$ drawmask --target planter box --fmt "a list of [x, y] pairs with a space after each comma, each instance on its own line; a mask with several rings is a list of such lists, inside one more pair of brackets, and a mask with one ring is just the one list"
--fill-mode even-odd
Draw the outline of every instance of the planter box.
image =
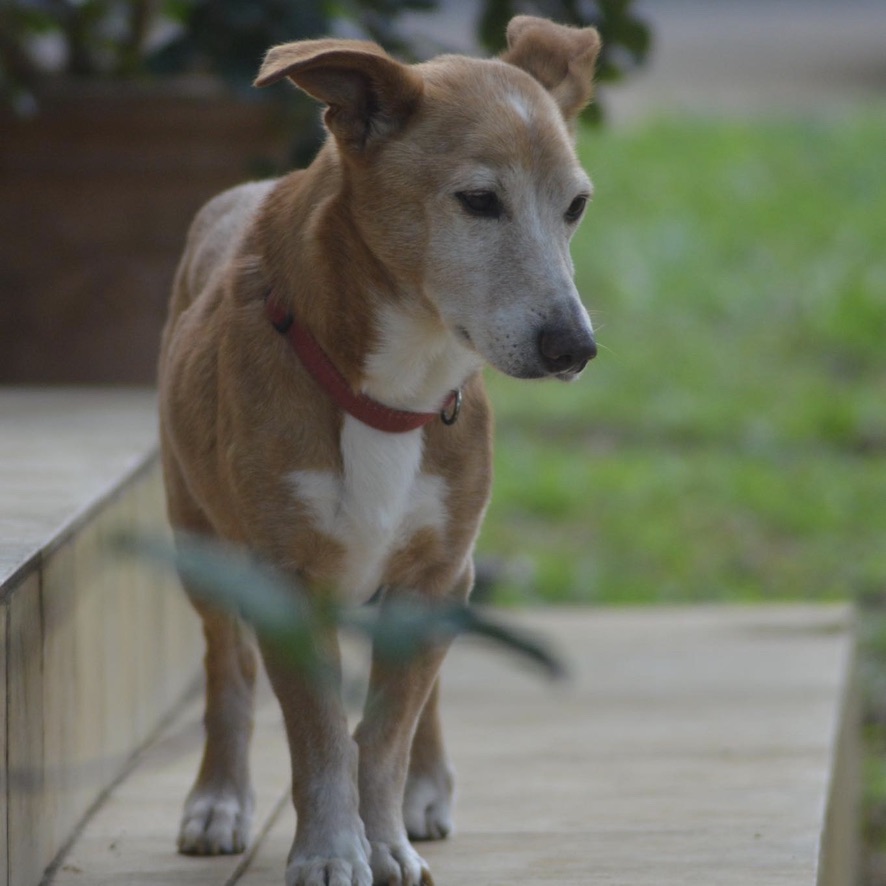
[[152, 382], [170, 284], [187, 229], [196, 210], [212, 195], [243, 180], [264, 176], [283, 166], [288, 140], [277, 103], [238, 101], [210, 84], [187, 82], [148, 88], [114, 86], [53, 92], [41, 98], [39, 115], [30, 121], [0, 116], [0, 364], [0, 382]]

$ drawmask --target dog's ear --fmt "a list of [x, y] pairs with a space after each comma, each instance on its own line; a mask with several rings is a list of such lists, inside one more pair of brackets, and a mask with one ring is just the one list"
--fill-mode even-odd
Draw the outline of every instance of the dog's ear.
[[595, 66], [601, 45], [599, 34], [595, 28], [576, 28], [557, 24], [548, 20], [530, 16], [517, 16], [510, 20], [507, 29], [508, 48], [501, 56], [502, 60], [521, 68], [538, 80], [553, 96], [567, 122], [572, 122], [592, 97]]
[[365, 41], [327, 39], [284, 44], [271, 49], [267, 54], [255, 83], [260, 88], [287, 77], [302, 90], [327, 105], [324, 121], [342, 147], [358, 152], [364, 151], [375, 142], [399, 130], [406, 122], [418, 105], [423, 89], [423, 79], [415, 71], [391, 58], [376, 44]]

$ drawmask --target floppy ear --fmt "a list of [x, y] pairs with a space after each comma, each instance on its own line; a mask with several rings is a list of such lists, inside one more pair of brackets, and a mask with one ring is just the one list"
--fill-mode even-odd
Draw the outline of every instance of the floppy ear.
[[573, 121], [590, 100], [593, 90], [593, 79], [596, 61], [601, 45], [599, 34], [595, 28], [577, 28], [556, 24], [548, 20], [529, 16], [517, 16], [510, 20], [507, 29], [508, 48], [501, 56], [502, 60], [521, 68], [530, 74], [548, 90], [559, 106], [567, 122]]
[[399, 130], [417, 107], [423, 88], [422, 78], [410, 68], [393, 59], [374, 43], [354, 40], [326, 39], [285, 44], [272, 48], [267, 54], [254, 84], [260, 88], [287, 77], [301, 89], [328, 106], [323, 119], [342, 147], [360, 152], [372, 143]]

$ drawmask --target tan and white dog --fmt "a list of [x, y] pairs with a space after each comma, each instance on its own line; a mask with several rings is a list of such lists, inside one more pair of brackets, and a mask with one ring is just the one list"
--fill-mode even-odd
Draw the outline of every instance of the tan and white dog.
[[[402, 65], [372, 43], [332, 39], [286, 44], [269, 51], [256, 82], [259, 87], [286, 78], [327, 106], [324, 119], [331, 135], [310, 167], [273, 181], [242, 185], [215, 198], [196, 216], [175, 282], [160, 364], [162, 452], [172, 526], [245, 545], [311, 590], [360, 605], [382, 587], [387, 600], [417, 595], [428, 601], [466, 600], [472, 585], [472, 551], [490, 491], [491, 418], [480, 370], [486, 362], [514, 378], [575, 378], [596, 352], [591, 324], [574, 285], [569, 242], [592, 191], [573, 148], [572, 122], [590, 98], [599, 34], [520, 16], [508, 25], [508, 49], [497, 61], [445, 56], [417, 66]], [[436, 681], [445, 650], [435, 646], [402, 667], [374, 660], [365, 716], [351, 738], [341, 699], [303, 679], [260, 642], [268, 673], [282, 707], [290, 749], [297, 830], [286, 873], [287, 886], [431, 883], [427, 867], [408, 840], [447, 836], [453, 786], [438, 719]], [[209, 854], [243, 851], [254, 809], [247, 762], [257, 661], [251, 633], [237, 618], [197, 602], [207, 641], [206, 745], [199, 773], [185, 805], [178, 846], [184, 853]]]

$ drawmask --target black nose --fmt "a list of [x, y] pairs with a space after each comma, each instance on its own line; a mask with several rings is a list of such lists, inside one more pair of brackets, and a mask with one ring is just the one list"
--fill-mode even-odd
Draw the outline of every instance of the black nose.
[[545, 367], [551, 374], [579, 373], [589, 361], [597, 355], [597, 348], [593, 335], [589, 330], [581, 329], [566, 328], [543, 329], [538, 338], [539, 353]]

